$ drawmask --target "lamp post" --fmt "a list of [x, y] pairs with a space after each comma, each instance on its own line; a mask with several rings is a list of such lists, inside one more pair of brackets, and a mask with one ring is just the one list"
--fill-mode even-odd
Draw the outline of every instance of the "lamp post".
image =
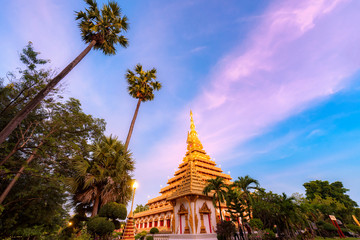
[[124, 230], [122, 239], [127, 240], [135, 240], [134, 235], [134, 228], [133, 211], [133, 206], [135, 193], [137, 186], [138, 188], [138, 183], [135, 181], [132, 186], [134, 190], [133, 192], [131, 208], [130, 213], [129, 213], [125, 228]]
[[132, 184], [134, 185], [132, 186], [134, 190], [133, 193], [132, 199], [131, 210], [128, 217], [131, 216], [132, 218], [133, 214], [133, 206], [135, 193], [137, 186], [138, 188], [138, 184], [136, 181]]

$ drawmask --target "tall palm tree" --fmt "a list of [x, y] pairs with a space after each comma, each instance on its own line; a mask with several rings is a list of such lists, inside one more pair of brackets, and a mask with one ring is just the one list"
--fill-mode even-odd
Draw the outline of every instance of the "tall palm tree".
[[74, 202], [82, 204], [88, 204], [92, 205], [92, 216], [96, 216], [100, 206], [112, 201], [117, 201], [125, 204], [131, 199], [131, 191], [130, 187], [131, 179], [131, 173], [134, 169], [134, 162], [131, 157], [131, 155], [125, 148], [123, 144], [115, 137], [109, 136], [111, 137], [104, 137], [98, 142], [91, 146], [92, 158], [88, 159], [80, 157], [79, 158], [76, 164], [77, 176], [70, 181], [74, 195]]
[[212, 201], [213, 200], [214, 207], [216, 207], [216, 202], [218, 202], [218, 206], [219, 208], [221, 221], [223, 221], [223, 219], [221, 209], [221, 201], [222, 203], [225, 199], [226, 189], [226, 184], [224, 183], [224, 179], [220, 177], [216, 177], [215, 179], [206, 179], [207, 185], [204, 187], [203, 192], [206, 196], [212, 191], [214, 191], [213, 197]]
[[247, 200], [246, 200], [249, 217], [252, 218], [251, 209], [252, 202], [252, 198], [250, 190], [255, 190], [259, 189], [259, 182], [255, 179], [252, 178], [247, 175], [244, 177], [238, 177], [238, 180], [234, 181], [233, 186], [243, 191], [246, 196]]
[[144, 71], [141, 64], [137, 64], [135, 68], [135, 73], [128, 69], [125, 76], [127, 80], [128, 84], [128, 91], [130, 95], [134, 98], [138, 99], [138, 101], [129, 130], [126, 140], [125, 145], [126, 150], [129, 144], [138, 112], [141, 102], [150, 101], [154, 99], [154, 91], [157, 90], [157, 91], [161, 89], [161, 82], [155, 81], [156, 77], [156, 69], [154, 68], [148, 71]]
[[301, 216], [299, 211], [297, 211], [299, 207], [294, 203], [295, 198], [293, 196], [289, 197], [284, 193], [278, 197], [278, 201], [279, 211], [278, 216], [279, 220], [280, 220], [278, 224], [280, 229], [280, 231], [284, 232], [288, 239], [290, 239], [292, 234], [294, 238], [296, 237], [294, 231], [294, 227], [296, 222], [301, 221], [302, 216]]
[[232, 219], [236, 219], [239, 217], [244, 218], [244, 213], [246, 212], [245, 203], [245, 196], [244, 198], [245, 193], [240, 191], [237, 191], [230, 185], [231, 186], [227, 186], [227, 190], [225, 198], [227, 207], [227, 212], [229, 212], [232, 218]]
[[81, 32], [82, 38], [88, 45], [81, 53], [54, 78], [20, 111], [16, 115], [6, 126], [0, 133], [0, 144], [2, 144], [12, 132], [27, 116], [47, 95], [89, 52], [93, 48], [97, 50], [102, 50], [105, 55], [112, 55], [116, 53], [115, 45], [118, 44], [124, 47], [128, 47], [128, 39], [121, 35], [122, 31], [127, 31], [128, 27], [128, 20], [126, 16], [121, 16], [121, 12], [120, 8], [116, 2], [109, 2], [107, 6], [105, 3], [100, 11], [95, 0], [85, 0], [90, 7], [84, 11], [76, 12], [76, 20], [80, 20], [79, 25]]

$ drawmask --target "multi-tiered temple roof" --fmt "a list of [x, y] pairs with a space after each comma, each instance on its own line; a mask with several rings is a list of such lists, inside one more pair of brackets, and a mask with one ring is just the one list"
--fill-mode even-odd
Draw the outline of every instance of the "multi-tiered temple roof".
[[207, 155], [198, 137], [198, 135], [195, 129], [192, 112], [190, 110], [190, 132], [188, 132], [187, 141], [187, 151], [183, 160], [179, 166], [173, 177], [169, 179], [166, 186], [159, 191], [161, 195], [148, 201], [147, 205], [149, 205], [149, 210], [138, 213], [133, 217], [136, 219], [147, 217], [165, 212], [171, 211], [172, 207], [170, 201], [183, 197], [191, 195], [204, 196], [203, 191], [206, 184], [206, 180], [211, 178], [222, 177], [228, 185], [232, 179], [230, 175], [226, 174], [218, 167], [216, 167], [216, 163], [212, 161], [209, 155]]

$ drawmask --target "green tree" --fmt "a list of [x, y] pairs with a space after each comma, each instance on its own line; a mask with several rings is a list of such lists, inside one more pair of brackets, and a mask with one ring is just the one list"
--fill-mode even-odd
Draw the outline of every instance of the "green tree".
[[348, 223], [352, 222], [351, 215], [355, 213], [356, 206], [358, 206], [356, 202], [351, 199], [346, 193], [349, 189], [344, 188], [342, 182], [338, 181], [331, 183], [327, 181], [316, 180], [302, 184], [305, 188], [306, 192], [306, 199], [308, 199], [315, 209], [317, 209], [326, 215], [330, 214], [334, 214], [338, 216], [343, 221]]
[[18, 125], [27, 117], [30, 112], [36, 108], [40, 103], [59, 82], [90, 52], [89, 51], [93, 48], [97, 50], [102, 50], [104, 54], [111, 55], [116, 53], [115, 45], [119, 44], [123, 47], [127, 47], [129, 41], [121, 33], [128, 30], [127, 16], [122, 17], [120, 7], [114, 2], [109, 2], [108, 5], [104, 5], [100, 11], [95, 0], [86, 0], [86, 3], [90, 6], [84, 11], [76, 12], [76, 20], [80, 20], [79, 25], [84, 42], [90, 44], [81, 53], [42, 89], [38, 92], [36, 96], [27, 103], [8, 123], [2, 130], [0, 133], [0, 146]]
[[[68, 194], [65, 192], [68, 190], [63, 178], [73, 175], [72, 161], [72, 157], [80, 152], [87, 144], [86, 142], [96, 136], [103, 131], [104, 124], [102, 120], [94, 119], [89, 115], [84, 114], [81, 110], [79, 100], [71, 99], [64, 103], [50, 103], [45, 105], [47, 114], [45, 120], [41, 114], [37, 116], [39, 122], [34, 130], [34, 134], [29, 139], [26, 144], [21, 150], [21, 154], [15, 154], [4, 163], [1, 167], [0, 179], [1, 179], [0, 191], [3, 192], [2, 196], [4, 206], [4, 210], [0, 217], [1, 237], [16, 236], [32, 237], [47, 233], [53, 233], [63, 224], [64, 220], [67, 215], [65, 205]], [[27, 158], [27, 164], [23, 164]]]
[[235, 223], [238, 219], [238, 217], [241, 217], [242, 221], [243, 220], [247, 219], [245, 218], [246, 208], [245, 209], [246, 200], [244, 192], [240, 191], [237, 189], [230, 186], [229, 186], [225, 196], [226, 203], [227, 207], [227, 211], [229, 212], [232, 219]]
[[209, 193], [213, 191], [213, 197], [212, 199], [214, 207], [216, 207], [216, 202], [218, 202], [218, 206], [219, 208], [221, 221], [223, 221], [222, 213], [221, 208], [221, 203], [224, 202], [226, 193], [226, 184], [224, 183], [224, 179], [220, 177], [216, 177], [215, 179], [206, 179], [207, 185], [204, 187], [203, 192], [207, 197]]
[[141, 64], [137, 64], [135, 68], [135, 72], [128, 69], [125, 76], [127, 80], [128, 84], [128, 91], [130, 95], [134, 98], [138, 99], [137, 105], [135, 110], [131, 124], [128, 133], [125, 144], [125, 148], [128, 149], [128, 147], [131, 137], [137, 116], [141, 102], [150, 101], [154, 99], [154, 91], [157, 91], [161, 89], [161, 82], [155, 81], [156, 77], [156, 69], [154, 68], [148, 71], [144, 71]]
[[118, 220], [118, 219], [122, 220], [126, 219], [127, 215], [127, 213], [126, 206], [123, 204], [119, 204], [115, 202], [109, 202], [100, 208], [99, 215], [101, 217], [106, 217], [111, 220], [114, 224], [115, 225], [115, 229], [119, 229], [120, 227], [120, 223]]
[[[21, 62], [26, 66], [25, 69], [19, 68], [18, 72], [8, 72], [6, 76], [8, 84], [4, 86], [5, 78], [0, 79], [0, 129], [3, 129], [6, 125], [16, 114], [22, 108], [31, 100], [31, 97], [47, 84], [49, 76], [53, 73], [51, 70], [40, 68], [48, 62], [48, 60], [40, 59], [38, 57], [39, 53], [34, 51], [31, 41], [22, 51], [20, 55]], [[37, 126], [41, 120], [46, 118], [46, 112], [43, 111], [43, 106], [38, 106], [36, 110], [31, 113], [26, 121], [23, 121], [9, 138], [5, 144], [0, 145], [0, 166], [6, 162], [14, 155], [28, 146], [32, 138], [36, 132]], [[52, 93], [45, 100], [42, 104], [53, 102], [59, 97], [57, 94], [60, 89], [54, 89]]]
[[114, 231], [115, 227], [114, 223], [110, 221], [109, 221], [104, 217], [98, 217], [98, 216], [91, 218], [87, 223], [87, 230], [95, 236], [97, 235], [101, 237], [100, 239], [105, 239]]
[[282, 234], [288, 239], [292, 239], [296, 236], [294, 235], [295, 230], [303, 229], [308, 226], [306, 220], [306, 216], [301, 207], [296, 204], [294, 197], [289, 197], [284, 193], [280, 195], [271, 192], [266, 192], [265, 189], [260, 189], [253, 194], [253, 211], [254, 219], [257, 218], [261, 220], [263, 224], [264, 228], [272, 229], [275, 224], [277, 227], [277, 231]]
[[114, 137], [104, 137], [92, 145], [89, 151], [92, 153], [91, 156], [80, 156], [76, 157], [77, 163], [75, 167], [77, 171], [76, 176], [70, 180], [72, 186], [72, 190], [74, 194], [74, 200], [75, 204], [91, 204], [92, 216], [97, 215], [99, 207], [109, 202], [115, 201], [126, 204], [131, 199], [131, 174], [134, 169], [134, 162], [130, 154], [125, 148], [123, 144]]
[[306, 192], [306, 198], [310, 200], [311, 200], [315, 199], [317, 195], [318, 196], [324, 199], [327, 197], [330, 197], [335, 199], [341, 203], [344, 204], [345, 207], [349, 208], [353, 208], [358, 206], [357, 203], [350, 198], [349, 195], [345, 194], [349, 189], [344, 188], [342, 182], [338, 181], [331, 183], [331, 185], [328, 181], [314, 180], [316, 181], [312, 181], [302, 184], [305, 188]]
[[297, 223], [301, 223], [303, 219], [302, 218], [302, 214], [298, 211], [298, 207], [294, 202], [294, 197], [289, 197], [284, 193], [278, 197], [278, 201], [279, 211], [277, 216], [279, 220], [277, 226], [279, 227], [280, 231], [284, 232], [287, 237], [289, 238], [293, 237], [295, 238], [294, 228], [296, 228]]
[[244, 192], [244, 193], [246, 197], [246, 203], [249, 216], [252, 218], [252, 211], [251, 206], [253, 201], [252, 198], [251, 194], [251, 190], [254, 190], [259, 189], [259, 182], [255, 179], [252, 178], [247, 175], [244, 177], [238, 177], [238, 181], [237, 179], [233, 184], [234, 187], [239, 189]]
[[[54, 240], [57, 236], [53, 236], [68, 217], [67, 212], [66, 201], [69, 195], [64, 179], [74, 174], [73, 161], [74, 156], [84, 152], [87, 148], [88, 143], [99, 137], [105, 129], [105, 122], [82, 112], [80, 102], [75, 99], [63, 100], [59, 88], [46, 97], [12, 133], [1, 146], [0, 155], [0, 192], [3, 196], [0, 218], [0, 238], [5, 238], [13, 236], [19, 236], [32, 238], [46, 234]], [[32, 96], [46, 85], [52, 73], [50, 69], [42, 69], [47, 60], [39, 59], [30, 42], [20, 54], [20, 58], [26, 67], [15, 72], [11, 72], [7, 74], [8, 85], [4, 84], [5, 79], [0, 79], [0, 129], [25, 105], [30, 101]], [[8, 192], [5, 199], [3, 194], [9, 183], [17, 181]], [[31, 159], [28, 164], [24, 162]]]
[[136, 207], [133, 213], [133, 214], [141, 212], [146, 211], [150, 208], [149, 207], [148, 205], [144, 205], [144, 207], [141, 203], [140, 205], [136, 205]]
[[[46, 119], [42, 119], [37, 126], [37, 131], [31, 140], [35, 143], [29, 146], [30, 152], [27, 157], [25, 163], [19, 169], [9, 184], [0, 196], [0, 204], [2, 203], [16, 182], [24, 172], [26, 167], [35, 159], [44, 159], [38, 156], [44, 155], [44, 153], [50, 151], [52, 156], [61, 154], [64, 155], [65, 150], [69, 154], [77, 148], [76, 143], [82, 142], [79, 144], [82, 145], [84, 140], [89, 136], [90, 131], [103, 132], [100, 126], [100, 130], [95, 124], [99, 124], [101, 126], [101, 121], [95, 120], [83, 113], [81, 110], [79, 101], [75, 99], [70, 99], [64, 104], [59, 102], [46, 104], [43, 108], [46, 108]], [[51, 169], [54, 171], [65, 171], [61, 168], [65, 166], [69, 167], [69, 164], [64, 161], [60, 161], [62, 165], [60, 166], [52, 162]], [[45, 159], [45, 162], [41, 163], [44, 167], [47, 161], [49, 160]], [[58, 151], [62, 153], [57, 153]]]

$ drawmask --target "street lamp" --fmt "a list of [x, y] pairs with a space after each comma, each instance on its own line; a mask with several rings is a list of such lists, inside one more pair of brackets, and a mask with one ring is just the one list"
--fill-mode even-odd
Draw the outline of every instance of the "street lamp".
[[131, 210], [129, 214], [129, 216], [133, 216], [133, 206], [135, 193], [137, 186], [138, 188], [138, 183], [135, 181], [134, 180], [133, 186], [132, 186], [134, 190], [133, 193], [132, 202], [131, 206]]

